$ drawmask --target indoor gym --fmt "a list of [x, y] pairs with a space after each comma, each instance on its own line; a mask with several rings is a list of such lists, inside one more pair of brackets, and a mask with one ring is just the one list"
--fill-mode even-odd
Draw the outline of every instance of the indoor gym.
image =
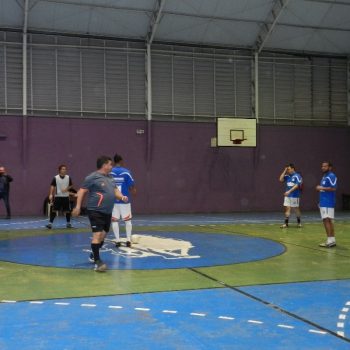
[[[350, 287], [349, 252], [350, 166], [348, 161], [350, 108], [350, 2], [325, 0], [237, 0], [113, 0], [1, 0], [0, 6], [0, 163], [14, 179], [10, 193], [12, 219], [5, 220], [4, 202], [0, 202], [0, 349], [231, 349], [350, 349]], [[88, 259], [91, 233], [87, 216], [72, 219], [73, 229], [66, 229], [64, 215], [57, 216], [52, 230], [45, 229], [48, 219], [44, 203], [50, 184], [59, 164], [66, 164], [76, 190], [80, 187], [86, 175], [95, 170], [96, 158], [102, 154], [122, 154], [135, 179], [138, 192], [132, 200], [133, 245], [116, 249], [111, 231], [100, 253], [110, 269], [104, 274], [95, 273]], [[338, 179], [335, 225], [337, 246], [330, 249], [319, 247], [326, 237], [318, 209], [318, 194], [315, 189], [322, 177], [321, 162], [331, 159]], [[288, 229], [282, 229], [284, 185], [277, 180], [284, 167], [291, 161], [302, 174], [304, 183], [301, 201], [302, 227], [298, 228], [293, 214]]]

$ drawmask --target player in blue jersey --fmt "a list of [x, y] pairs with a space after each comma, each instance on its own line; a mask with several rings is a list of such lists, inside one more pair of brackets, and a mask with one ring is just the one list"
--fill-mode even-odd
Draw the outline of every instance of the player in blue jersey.
[[[125, 225], [126, 233], [126, 246], [131, 247], [132, 224], [131, 220], [132, 218], [131, 205], [129, 200], [126, 204], [125, 202], [116, 199], [114, 206], [112, 214], [112, 226], [116, 241], [116, 247], [121, 247], [120, 237], [119, 222], [120, 220], [124, 221]], [[135, 183], [130, 171], [124, 167], [123, 159], [118, 153], [114, 157], [114, 162], [115, 164], [111, 172], [111, 174], [115, 181], [115, 185], [123, 195], [128, 197], [130, 199], [130, 193], [135, 196], [136, 192]]]
[[327, 235], [327, 239], [326, 243], [319, 244], [319, 246], [327, 248], [331, 248], [336, 246], [334, 227], [334, 215], [336, 200], [337, 179], [336, 175], [332, 171], [332, 164], [328, 161], [323, 161], [321, 167], [323, 175], [320, 185], [317, 186], [316, 189], [319, 193], [319, 205], [321, 217], [322, 218], [325, 229]]
[[285, 183], [284, 201], [283, 206], [284, 204], [284, 210], [285, 218], [284, 223], [280, 228], [288, 228], [289, 223], [289, 219], [291, 212], [292, 208], [294, 209], [296, 214], [298, 227], [301, 228], [301, 223], [300, 200], [302, 183], [303, 181], [301, 175], [295, 171], [295, 166], [291, 163], [286, 166], [284, 170], [279, 177], [279, 181]]

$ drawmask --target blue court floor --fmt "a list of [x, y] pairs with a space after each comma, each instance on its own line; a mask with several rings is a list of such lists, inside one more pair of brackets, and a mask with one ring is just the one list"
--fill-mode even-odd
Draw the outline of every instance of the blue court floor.
[[[0, 349], [5, 350], [49, 349], [53, 350], [84, 349], [88, 350], [103, 349], [184, 349], [262, 349], [330, 349], [344, 350], [350, 348], [350, 326], [347, 314], [350, 303], [350, 280], [337, 282], [336, 289], [332, 282], [316, 282], [287, 285], [264, 286], [236, 289], [229, 288], [174, 292], [136, 294], [120, 296], [15, 302], [8, 300], [0, 303]], [[329, 303], [329, 299], [336, 296], [340, 302], [336, 305]], [[310, 298], [316, 290], [319, 297], [310, 303]]]
[[[120, 295], [20, 301], [11, 300], [11, 295], [5, 300], [0, 300], [0, 350], [58, 350], [135, 349], [170, 350], [255, 349], [259, 350], [300, 349], [335, 350], [350, 349], [350, 279], [340, 280], [233, 287], [222, 283], [222, 288]], [[281, 222], [282, 213], [267, 213], [257, 214], [241, 214], [137, 216], [133, 221], [133, 225], [142, 227], [142, 239], [170, 240], [174, 249], [148, 250], [135, 247], [132, 258], [129, 250], [115, 250], [111, 234], [101, 253], [111, 269], [130, 270], [179, 268], [183, 269], [241, 263], [266, 259], [284, 253], [286, 247], [278, 242], [263, 238], [220, 232], [220, 225], [261, 223], [272, 225]], [[92, 269], [87, 260], [90, 234], [87, 218], [81, 217], [72, 221], [75, 231], [66, 230], [64, 218], [58, 217], [49, 235], [40, 235], [11, 240], [11, 238], [0, 240], [0, 260], [18, 264], [47, 266], [74, 269]], [[43, 229], [48, 219], [43, 217], [31, 218], [17, 217], [10, 220], [0, 220], [0, 230], [5, 231], [31, 229]], [[197, 226], [216, 226], [215, 235], [196, 231]], [[319, 213], [304, 214], [304, 222], [320, 222]], [[189, 232], [166, 229], [180, 225], [190, 226]], [[349, 220], [349, 213], [339, 213], [337, 220]], [[154, 231], [146, 226], [163, 226], [164, 230]], [[23, 278], [20, 267], [14, 278]], [[146, 264], [139, 259], [146, 252]]]

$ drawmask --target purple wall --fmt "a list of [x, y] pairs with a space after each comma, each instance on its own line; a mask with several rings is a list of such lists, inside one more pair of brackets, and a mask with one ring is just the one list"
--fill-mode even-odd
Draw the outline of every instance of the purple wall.
[[[133, 203], [134, 213], [167, 213], [251, 211], [272, 211], [281, 210], [283, 187], [277, 180], [286, 162], [294, 162], [303, 174], [305, 183], [302, 204], [304, 210], [317, 210], [317, 194], [314, 190], [320, 179], [320, 162], [325, 159], [333, 160], [339, 180], [338, 203], [341, 208], [341, 193], [350, 193], [350, 163], [346, 155], [350, 147], [350, 128], [260, 126], [258, 132], [258, 148], [210, 148], [210, 138], [216, 135], [215, 124], [208, 123], [153, 122], [149, 131], [146, 121], [101, 120], [28, 117], [27, 124], [19, 117], [2, 117], [0, 119], [0, 134], [8, 135], [6, 140], [0, 140], [0, 162], [6, 166], [15, 180], [12, 186], [11, 201], [14, 215], [36, 215], [41, 213], [43, 201], [48, 192], [50, 181], [57, 172], [58, 164], [66, 163], [75, 186], [79, 187], [84, 177], [95, 169], [95, 160], [100, 154], [114, 155], [115, 151], [123, 155], [137, 182], [138, 194]], [[4, 206], [0, 203], [0, 215], [4, 214]], [[137, 128], [146, 132], [140, 135], [136, 133]]]

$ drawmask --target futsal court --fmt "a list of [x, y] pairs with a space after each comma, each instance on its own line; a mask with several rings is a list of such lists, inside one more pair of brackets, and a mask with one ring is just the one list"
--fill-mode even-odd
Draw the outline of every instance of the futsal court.
[[[350, 0], [0, 0], [0, 350], [350, 350], [350, 21]], [[113, 208], [113, 222], [105, 240], [104, 235]], [[117, 219], [120, 224], [122, 242], [118, 241]], [[114, 204], [113, 189], [118, 199]]]
[[95, 274], [88, 258], [91, 233], [85, 216], [74, 220], [72, 229], [65, 229], [65, 220], [60, 216], [51, 231], [44, 227], [47, 221], [46, 217], [18, 218], [0, 221], [0, 270], [2, 285], [0, 297], [0, 341], [1, 349], [93, 349], [97, 346], [102, 349], [116, 349], [121, 344], [130, 349], [348, 349], [350, 344], [349, 299], [350, 279], [348, 266], [350, 241], [346, 232], [350, 225], [347, 213], [341, 214], [337, 222], [338, 246], [333, 250], [317, 247], [324, 237], [317, 212], [306, 213], [303, 229], [292, 225], [288, 230], [279, 228], [279, 213], [250, 214], [135, 216], [133, 244], [131, 248], [124, 247], [114, 248], [113, 233], [109, 235], [101, 254], [110, 268], [105, 274]]

